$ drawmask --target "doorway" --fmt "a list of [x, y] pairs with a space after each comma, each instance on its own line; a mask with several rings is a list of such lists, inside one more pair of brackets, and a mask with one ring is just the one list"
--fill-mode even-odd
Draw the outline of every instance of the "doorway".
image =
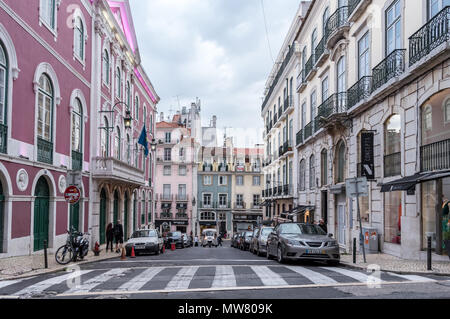
[[80, 205], [78, 201], [76, 204], [70, 205], [70, 210], [69, 225], [70, 229], [74, 228], [75, 230], [79, 231], [79, 217]]
[[106, 221], [107, 223], [106, 214], [106, 205], [107, 201], [106, 192], [102, 189], [100, 197], [100, 245], [105, 244], [106, 240]]
[[4, 252], [3, 248], [4, 244], [4, 214], [5, 198], [2, 185], [0, 181], [0, 253], [2, 253]]
[[346, 210], [346, 204], [345, 199], [346, 201], [345, 195], [342, 195], [342, 194], [337, 196], [337, 219], [338, 241], [340, 245], [345, 245], [346, 243], [346, 218], [345, 214]]
[[325, 225], [329, 224], [328, 223], [328, 192], [326, 191], [322, 191], [321, 196], [321, 217], [324, 221]]
[[34, 252], [39, 251], [44, 249], [44, 241], [47, 241], [48, 245], [49, 233], [49, 203], [50, 193], [48, 184], [45, 178], [43, 176], [38, 180], [35, 191], [34, 216]]
[[128, 204], [129, 200], [128, 195], [125, 191], [124, 204], [124, 240], [128, 240]]

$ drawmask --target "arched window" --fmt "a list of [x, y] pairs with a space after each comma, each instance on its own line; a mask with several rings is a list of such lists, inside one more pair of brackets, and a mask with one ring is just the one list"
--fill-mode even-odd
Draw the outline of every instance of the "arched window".
[[444, 108], [445, 118], [445, 123], [450, 122], [450, 98], [448, 98], [445, 102]]
[[321, 185], [324, 186], [328, 184], [328, 156], [327, 151], [325, 148], [321, 153]]
[[114, 142], [115, 157], [119, 160], [121, 160], [121, 135], [120, 128], [118, 127], [116, 127], [115, 144]]
[[345, 112], [347, 107], [346, 106], [346, 100], [347, 102], [346, 96], [347, 86], [346, 81], [347, 83], [346, 74], [346, 69], [345, 56], [344, 56], [339, 59], [338, 63], [337, 72], [337, 84], [338, 102], [339, 112]]
[[84, 60], [84, 37], [85, 39], [84, 30], [84, 26], [81, 17], [79, 17], [79, 16], [75, 18], [74, 29], [74, 48], [75, 54], [79, 59]]
[[54, 93], [53, 86], [50, 79], [46, 74], [42, 74], [39, 80], [38, 95], [38, 123], [37, 125], [38, 161], [50, 164], [53, 162], [53, 129], [52, 125], [53, 117]]
[[300, 191], [305, 191], [306, 187], [306, 162], [304, 159], [300, 161], [299, 170], [299, 187]]
[[108, 86], [110, 83], [110, 59], [108, 51], [105, 48], [103, 55], [103, 80]]
[[310, 189], [315, 189], [316, 185], [315, 178], [315, 159], [314, 155], [311, 155], [310, 159], [309, 174], [309, 181]]
[[336, 148], [336, 183], [341, 183], [345, 182], [345, 177], [346, 157], [346, 148], [345, 143], [341, 140], [338, 144]]
[[55, 29], [56, 25], [56, 0], [41, 0], [40, 17], [42, 21], [48, 25], [51, 29]]
[[83, 114], [82, 105], [81, 101], [77, 97], [75, 100], [75, 104], [73, 108], [72, 121], [72, 170], [82, 170], [82, 161], [83, 163], [82, 156], [82, 122]]
[[[0, 43], [0, 125], [7, 125], [7, 102], [8, 82], [8, 73], [9, 67], [6, 53], [1, 42]], [[2, 135], [6, 133], [1, 132]]]
[[116, 72], [116, 97], [120, 98], [121, 96], [121, 72], [119, 67], [117, 67]]
[[127, 161], [128, 165], [131, 165], [131, 143], [129, 134], [127, 134]]
[[139, 98], [137, 95], [135, 98], [135, 116], [134, 116], [137, 121], [139, 120]]
[[431, 130], [432, 128], [432, 109], [430, 105], [428, 105], [423, 108], [422, 112], [423, 130]]
[[131, 82], [127, 81], [126, 86], [126, 99], [127, 107], [129, 110], [131, 106], [132, 108], [131, 101], [131, 90], [130, 83]]
[[329, 8], [327, 7], [324, 12], [323, 15], [322, 24], [323, 28], [322, 33], [323, 31], [323, 36], [326, 36], [327, 28], [327, 23], [329, 16]]
[[384, 168], [384, 177], [400, 175], [401, 171], [401, 118], [399, 114], [395, 114], [388, 119], [385, 124], [385, 129]]
[[313, 55], [315, 54], [315, 50], [317, 45], [317, 29], [314, 29], [311, 36], [311, 54]]
[[103, 123], [103, 127], [101, 130], [101, 156], [106, 158], [107, 157], [109, 156], [109, 123], [107, 118], [105, 117], [104, 116]]

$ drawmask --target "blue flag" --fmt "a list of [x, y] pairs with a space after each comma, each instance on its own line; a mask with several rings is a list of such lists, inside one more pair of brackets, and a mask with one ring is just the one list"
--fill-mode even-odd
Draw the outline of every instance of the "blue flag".
[[149, 153], [148, 142], [147, 138], [147, 134], [145, 124], [144, 126], [142, 132], [139, 139], [138, 144], [142, 145], [144, 147], [145, 151], [145, 157], [147, 157]]

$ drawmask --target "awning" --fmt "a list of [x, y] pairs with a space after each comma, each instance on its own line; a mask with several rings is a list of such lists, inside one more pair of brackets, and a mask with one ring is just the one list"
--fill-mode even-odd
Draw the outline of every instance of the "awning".
[[406, 177], [396, 180], [384, 184], [380, 184], [377, 186], [381, 186], [381, 192], [406, 191], [414, 191], [416, 184], [433, 180], [449, 177], [450, 175], [450, 170], [446, 170], [448, 171], [443, 171], [423, 173], [416, 173], [415, 175]]

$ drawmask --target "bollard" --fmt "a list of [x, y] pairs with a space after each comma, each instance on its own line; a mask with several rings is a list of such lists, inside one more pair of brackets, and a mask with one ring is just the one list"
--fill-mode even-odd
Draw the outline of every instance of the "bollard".
[[353, 263], [356, 264], [356, 241], [357, 241], [355, 237], [353, 240]]
[[44, 257], [45, 269], [48, 269], [48, 265], [47, 250], [47, 242], [48, 241], [44, 240]]
[[431, 236], [428, 236], [427, 239], [427, 270], [430, 271], [432, 270], [432, 240]]

